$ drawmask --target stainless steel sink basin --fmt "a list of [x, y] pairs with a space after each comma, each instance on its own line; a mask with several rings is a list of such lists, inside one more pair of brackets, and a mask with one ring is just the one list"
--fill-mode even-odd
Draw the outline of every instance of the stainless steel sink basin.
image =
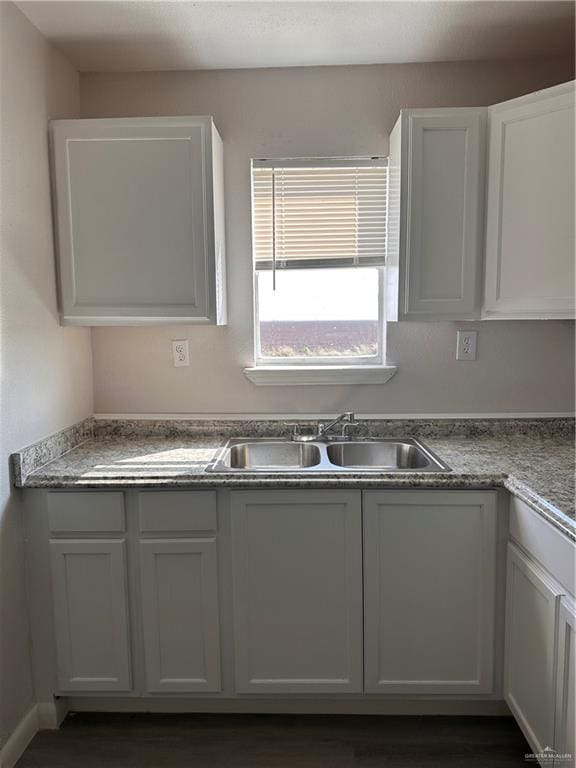
[[321, 460], [320, 449], [314, 444], [301, 444], [283, 441], [261, 441], [259, 442], [244, 442], [232, 445], [222, 457], [224, 466], [234, 469], [256, 470], [297, 469], [312, 467], [319, 464]]
[[416, 472], [447, 472], [451, 469], [421, 443], [411, 438], [403, 439], [359, 439], [352, 441], [313, 441], [304, 443], [294, 442], [285, 438], [236, 438], [228, 441], [218, 456], [207, 469], [208, 472], [235, 473], [321, 473], [344, 474], [349, 473], [362, 474]]
[[363, 441], [328, 444], [327, 453], [330, 462], [340, 467], [379, 469], [383, 471], [390, 471], [414, 469], [418, 470], [429, 468], [433, 460], [426, 452], [417, 445], [405, 442], [383, 441], [373, 442]]

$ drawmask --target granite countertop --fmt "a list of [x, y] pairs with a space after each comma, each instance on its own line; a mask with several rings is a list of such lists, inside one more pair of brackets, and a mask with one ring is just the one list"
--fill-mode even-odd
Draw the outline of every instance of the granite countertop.
[[416, 436], [453, 469], [448, 473], [340, 473], [307, 471], [276, 474], [249, 474], [207, 473], [206, 469], [229, 437], [286, 434], [286, 426], [268, 422], [203, 423], [184, 428], [174, 423], [95, 423], [68, 437], [74, 448], [61, 435], [57, 449], [43, 442], [13, 456], [16, 485], [29, 488], [183, 487], [337, 487], [483, 488], [504, 487], [526, 502], [566, 534], [576, 540], [574, 441], [569, 427], [543, 428], [541, 422], [519, 422], [518, 427], [481, 423], [444, 422], [441, 429], [435, 423], [380, 422], [365, 428], [364, 435]]

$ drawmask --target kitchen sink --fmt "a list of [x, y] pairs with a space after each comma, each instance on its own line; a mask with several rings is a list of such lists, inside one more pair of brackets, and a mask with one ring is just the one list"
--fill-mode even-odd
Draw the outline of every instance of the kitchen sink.
[[429, 454], [417, 445], [406, 442], [382, 441], [374, 442], [360, 441], [331, 444], [327, 448], [327, 454], [331, 463], [341, 467], [360, 468], [367, 467], [371, 469], [389, 470], [423, 469], [429, 467], [432, 460]]
[[229, 440], [215, 460], [207, 468], [207, 472], [232, 473], [287, 473], [294, 472], [343, 474], [352, 473], [450, 472], [450, 468], [421, 443], [413, 438], [399, 439], [356, 439], [352, 441], [336, 440], [321, 440], [302, 443], [285, 438], [236, 438]]
[[250, 470], [265, 470], [272, 471], [276, 469], [300, 469], [312, 467], [320, 464], [321, 458], [320, 450], [316, 444], [302, 444], [286, 441], [246, 441], [230, 446], [223, 456], [223, 464], [231, 469]]

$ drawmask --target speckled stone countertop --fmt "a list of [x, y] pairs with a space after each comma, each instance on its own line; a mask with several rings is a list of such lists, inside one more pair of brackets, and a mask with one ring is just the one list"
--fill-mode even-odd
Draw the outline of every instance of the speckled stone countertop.
[[102, 422], [86, 423], [59, 448], [62, 455], [52, 457], [59, 449], [47, 447], [45, 441], [13, 456], [15, 483], [27, 488], [183, 487], [354, 487], [377, 488], [397, 487], [424, 488], [487, 488], [504, 487], [526, 502], [567, 535], [576, 540], [574, 439], [572, 420], [440, 421], [390, 421], [366, 422], [361, 429], [362, 436], [417, 437], [452, 468], [450, 473], [341, 473], [305, 471], [277, 474], [249, 474], [207, 473], [207, 467], [230, 437], [287, 435], [289, 424], [276, 422]]

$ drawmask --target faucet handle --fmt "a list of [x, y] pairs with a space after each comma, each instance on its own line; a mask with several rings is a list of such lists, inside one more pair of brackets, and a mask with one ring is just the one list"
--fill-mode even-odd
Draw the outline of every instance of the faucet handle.
[[349, 427], [359, 426], [359, 422], [354, 419], [353, 420], [344, 422], [342, 424], [341, 435], [341, 439], [345, 440], [349, 440], [352, 438], [349, 434]]
[[294, 424], [291, 436], [291, 440], [297, 442], [311, 442], [319, 438], [318, 429], [313, 430], [303, 431], [302, 425], [298, 424]]

